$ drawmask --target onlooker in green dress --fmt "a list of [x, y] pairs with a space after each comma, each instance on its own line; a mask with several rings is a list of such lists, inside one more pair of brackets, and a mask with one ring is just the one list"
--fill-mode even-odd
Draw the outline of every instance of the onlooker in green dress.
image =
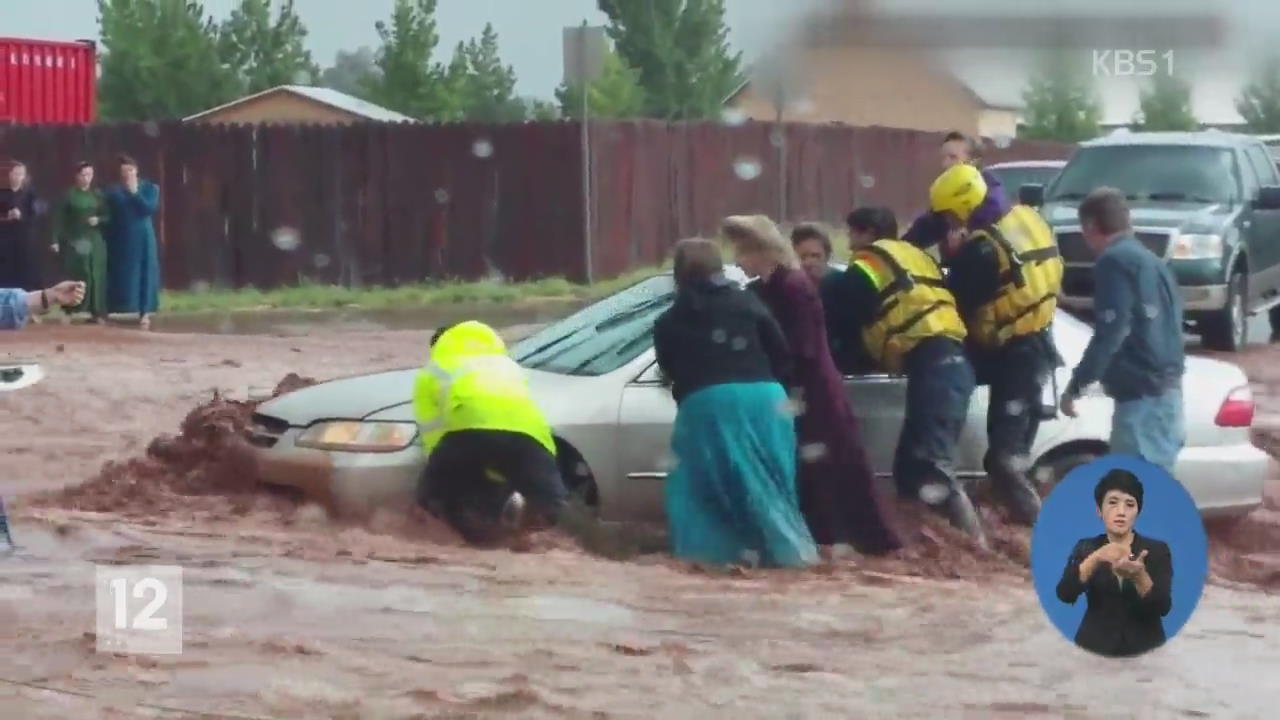
[[52, 215], [53, 251], [61, 253], [67, 271], [71, 278], [86, 283], [85, 300], [78, 306], [68, 309], [69, 313], [87, 312], [95, 323], [101, 323], [108, 313], [107, 294], [107, 247], [100, 228], [108, 222], [108, 209], [101, 192], [93, 187], [94, 169], [87, 161], [77, 164], [74, 185], [61, 200]]

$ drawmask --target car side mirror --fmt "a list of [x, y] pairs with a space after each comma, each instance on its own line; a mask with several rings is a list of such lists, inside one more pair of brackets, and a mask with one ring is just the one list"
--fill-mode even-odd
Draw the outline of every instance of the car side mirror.
[[1264, 186], [1260, 188], [1254, 203], [1255, 208], [1263, 210], [1276, 210], [1280, 209], [1280, 186]]
[[1036, 183], [1030, 183], [1020, 186], [1018, 194], [1019, 203], [1025, 205], [1038, 208], [1043, 205], [1045, 185]]

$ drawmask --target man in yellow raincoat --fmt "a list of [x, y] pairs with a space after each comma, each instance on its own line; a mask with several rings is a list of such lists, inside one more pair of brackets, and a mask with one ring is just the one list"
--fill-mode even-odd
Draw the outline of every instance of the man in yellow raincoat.
[[429, 363], [417, 374], [413, 394], [413, 405], [428, 461], [418, 489], [418, 501], [425, 509], [446, 519], [470, 542], [486, 542], [522, 523], [526, 503], [545, 520], [554, 524], [567, 504], [567, 492], [556, 461], [556, 448], [548, 423], [530, 396], [524, 369], [508, 356], [505, 344], [492, 328], [474, 320], [439, 329], [432, 338]]

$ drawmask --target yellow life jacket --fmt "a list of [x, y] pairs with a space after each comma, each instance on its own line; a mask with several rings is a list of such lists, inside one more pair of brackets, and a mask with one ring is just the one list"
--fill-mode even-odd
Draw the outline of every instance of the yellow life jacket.
[[413, 394], [413, 406], [424, 448], [429, 453], [448, 432], [472, 429], [518, 432], [530, 435], [554, 455], [556, 451], [550, 427], [541, 411], [530, 396], [525, 370], [507, 355], [505, 344], [493, 329], [479, 322], [467, 321], [447, 330], [431, 349], [430, 360], [416, 376]]
[[1026, 205], [1016, 205], [992, 226], [974, 231], [969, 241], [991, 242], [998, 258], [1000, 290], [995, 300], [978, 309], [974, 316], [967, 319], [970, 334], [979, 345], [997, 349], [1013, 338], [1028, 335], [1047, 328], [1054, 318], [1064, 270], [1064, 266], [1052, 231], [1036, 210]]
[[967, 333], [956, 307], [954, 297], [945, 285], [940, 268], [934, 259], [911, 243], [894, 239], [881, 239], [855, 252], [850, 270], [859, 269], [870, 277], [879, 295], [880, 303], [874, 322], [863, 330], [863, 341], [869, 354], [886, 372], [901, 372], [905, 356], [921, 341], [931, 337], [946, 336], [962, 342]]

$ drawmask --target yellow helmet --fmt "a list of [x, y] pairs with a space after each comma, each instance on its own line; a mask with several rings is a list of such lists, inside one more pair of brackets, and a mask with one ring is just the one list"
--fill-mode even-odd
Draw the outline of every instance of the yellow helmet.
[[979, 169], [968, 163], [958, 163], [944, 171], [933, 183], [929, 191], [930, 209], [935, 212], [952, 212], [964, 222], [987, 196], [988, 187]]

